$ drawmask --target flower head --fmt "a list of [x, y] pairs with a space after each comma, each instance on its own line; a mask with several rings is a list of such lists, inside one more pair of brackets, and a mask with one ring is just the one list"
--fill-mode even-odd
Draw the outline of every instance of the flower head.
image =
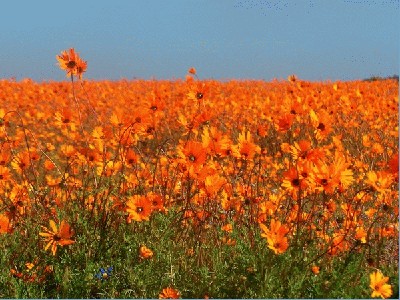
[[152, 250], [143, 245], [139, 248], [139, 257], [142, 259], [148, 259], [152, 258], [154, 254]]
[[381, 297], [382, 299], [390, 297], [392, 294], [392, 289], [391, 285], [387, 284], [389, 277], [384, 277], [384, 275], [379, 271], [377, 271], [370, 274], [370, 287], [371, 287], [373, 291], [371, 295], [371, 297]]
[[152, 204], [149, 199], [145, 196], [137, 195], [132, 195], [128, 200], [126, 204], [126, 208], [125, 210], [129, 213], [128, 218], [128, 222], [129, 224], [132, 220], [140, 222], [143, 221], [148, 221], [153, 211], [152, 208]]
[[59, 65], [59, 67], [67, 72], [67, 77], [74, 76], [72, 75], [77, 75], [80, 80], [81, 78], [83, 73], [86, 72], [87, 66], [87, 62], [82, 60], [79, 56], [78, 53], [75, 52], [74, 48], [70, 48], [68, 51], [66, 50], [61, 53], [61, 55], [57, 55], [56, 57], [58, 61]]
[[68, 223], [62, 220], [58, 229], [56, 224], [53, 220], [49, 220], [50, 229], [42, 226], [42, 230], [45, 231], [38, 234], [43, 237], [45, 242], [47, 242], [46, 247], [45, 245], [45, 250], [49, 249], [51, 245], [51, 250], [54, 256], [58, 246], [64, 246], [69, 245], [74, 243], [74, 241], [70, 239], [73, 234], [73, 232]]
[[159, 299], [179, 299], [180, 295], [179, 291], [176, 290], [176, 289], [169, 287], [166, 288], [165, 287], [159, 295]]
[[289, 231], [289, 229], [286, 225], [282, 225], [280, 221], [275, 221], [273, 218], [271, 221], [270, 228], [267, 228], [264, 224], [260, 223], [260, 227], [262, 230], [261, 236], [266, 238], [268, 243], [268, 248], [269, 248], [275, 252], [275, 254], [279, 254], [284, 253], [287, 249], [289, 245], [288, 242], [286, 235]]
[[320, 267], [315, 265], [314, 264], [311, 268], [312, 272], [316, 275], [318, 275], [320, 271]]
[[106, 269], [102, 268], [100, 268], [98, 273], [95, 274], [95, 277], [100, 280], [103, 281], [109, 279], [109, 278], [112, 274], [113, 268], [113, 266], [111, 266]]
[[4, 214], [0, 214], [0, 234], [5, 233], [9, 233], [13, 230], [12, 229], [10, 225], [10, 221], [9, 218], [5, 215]]

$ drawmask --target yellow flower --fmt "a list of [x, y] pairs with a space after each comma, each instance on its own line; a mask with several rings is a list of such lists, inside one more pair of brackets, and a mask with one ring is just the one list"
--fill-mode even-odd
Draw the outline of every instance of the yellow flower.
[[389, 277], [384, 277], [382, 273], [379, 270], [370, 274], [370, 287], [371, 287], [373, 291], [371, 295], [371, 297], [380, 297], [383, 299], [390, 297], [392, 294], [392, 289], [391, 285], [387, 284]]

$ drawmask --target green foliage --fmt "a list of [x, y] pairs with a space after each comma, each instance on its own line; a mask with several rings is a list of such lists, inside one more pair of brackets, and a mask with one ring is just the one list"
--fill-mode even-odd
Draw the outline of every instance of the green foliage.
[[[200, 298], [207, 296], [214, 298], [330, 298], [343, 297], [347, 298], [368, 297], [368, 276], [362, 269], [366, 262], [363, 248], [356, 250], [345, 256], [332, 257], [321, 269], [320, 274], [314, 275], [311, 271], [309, 263], [315, 253], [309, 252], [299, 260], [298, 250], [290, 248], [287, 252], [277, 256], [267, 246], [266, 241], [261, 238], [257, 228], [251, 228], [255, 231], [255, 239], [252, 246], [249, 238], [243, 238], [250, 232], [246, 229], [235, 227], [231, 237], [237, 241], [235, 245], [227, 245], [217, 241], [224, 232], [206, 232], [204, 241], [192, 244], [192, 252], [188, 251], [194, 230], [186, 230], [185, 237], [179, 238], [181, 228], [173, 223], [178, 212], [171, 212], [167, 214], [157, 214], [148, 222], [131, 224], [121, 223], [117, 230], [110, 223], [101, 240], [106, 246], [102, 247], [92, 238], [93, 233], [90, 229], [90, 221], [75, 224], [77, 228], [82, 227], [76, 243], [69, 247], [60, 248], [56, 256], [49, 255], [33, 243], [33, 236], [31, 243], [19, 234], [1, 236], [1, 243], [5, 245], [1, 261], [1, 265], [9, 265], [11, 260], [18, 270], [24, 269], [24, 263], [38, 259], [40, 266], [52, 265], [54, 271], [46, 276], [44, 281], [26, 282], [22, 279], [10, 276], [9, 270], [2, 268], [0, 276], [1, 297], [10, 298], [156, 298], [163, 287], [172, 286], [179, 290], [183, 298]], [[102, 281], [94, 277], [101, 267], [105, 268], [113, 265], [112, 275], [107, 279]], [[138, 251], [140, 245], [147, 245], [155, 254], [151, 259], [140, 259]], [[28, 232], [38, 232], [31, 221], [26, 223]], [[391, 278], [395, 279], [396, 268], [384, 270]], [[22, 249], [26, 249], [19, 256], [14, 254]], [[393, 279], [394, 291], [398, 289]]]

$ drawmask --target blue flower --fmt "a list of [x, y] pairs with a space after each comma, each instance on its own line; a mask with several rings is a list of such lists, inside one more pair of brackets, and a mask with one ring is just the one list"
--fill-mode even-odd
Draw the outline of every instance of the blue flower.
[[99, 270], [100, 272], [95, 274], [95, 277], [100, 280], [102, 281], [106, 280], [112, 275], [113, 267], [114, 266], [108, 267], [106, 271], [104, 268], [100, 268]]

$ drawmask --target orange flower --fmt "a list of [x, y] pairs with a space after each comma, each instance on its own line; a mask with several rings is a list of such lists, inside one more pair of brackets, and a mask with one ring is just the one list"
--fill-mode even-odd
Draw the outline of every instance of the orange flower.
[[195, 84], [191, 86], [189, 91], [187, 94], [188, 99], [192, 101], [200, 102], [204, 102], [205, 96], [206, 95], [208, 94], [208, 88], [205, 84], [204, 82], [200, 82], [200, 81]]
[[179, 291], [173, 288], [169, 287], [166, 288], [165, 287], [159, 295], [159, 299], [179, 299], [180, 295]]
[[161, 195], [156, 194], [152, 193], [147, 194], [147, 196], [148, 199], [151, 204], [151, 210], [154, 211], [164, 212], [165, 210], [164, 206], [164, 202]]
[[320, 271], [320, 267], [319, 267], [315, 265], [313, 265], [311, 269], [314, 274], [317, 275], [318, 275]]
[[132, 220], [140, 222], [143, 221], [148, 221], [152, 212], [151, 204], [152, 206], [152, 204], [147, 197], [139, 195], [135, 195], [131, 197], [130, 197], [126, 204], [126, 206], [127, 206], [125, 210], [129, 213], [127, 220], [129, 224]]
[[[0, 149], [0, 166], [4, 166], [5, 165], [10, 161], [11, 157], [11, 150], [7, 149], [9, 148], [3, 147], [6, 149]], [[1, 123], [1, 119], [0, 117], [0, 121]], [[1, 139], [1, 135], [0, 137]]]
[[0, 166], [0, 184], [3, 181], [7, 181], [11, 179], [11, 174], [9, 169], [8, 168], [1, 165]]
[[236, 244], [236, 240], [235, 240], [225, 236], [221, 238], [222, 242], [228, 246], [235, 246]]
[[222, 230], [228, 232], [228, 233], [232, 233], [233, 231], [233, 227], [231, 223], [229, 223], [221, 227]]
[[131, 167], [135, 165], [138, 161], [138, 159], [139, 159], [137, 155], [132, 149], [128, 149], [125, 155], [125, 160], [126, 166]]
[[183, 158], [182, 162], [186, 164], [188, 166], [198, 167], [202, 165], [206, 160], [206, 150], [203, 148], [201, 143], [196, 141], [189, 141], [180, 152], [180, 156]]
[[5, 233], [10, 233], [11, 231], [10, 221], [8, 217], [6, 215], [2, 214], [0, 214], [0, 234]]
[[51, 245], [51, 250], [54, 256], [58, 246], [64, 246], [69, 245], [74, 243], [74, 241], [70, 239], [73, 234], [73, 232], [68, 223], [64, 221], [61, 222], [59, 229], [58, 229], [56, 224], [53, 220], [49, 220], [50, 229], [46, 228], [43, 225], [41, 229], [45, 231], [38, 234], [43, 237], [45, 242], [47, 242], [46, 247], [45, 245], [45, 250], [49, 249]]
[[302, 175], [300, 175], [296, 168], [292, 167], [288, 171], [284, 172], [284, 178], [282, 183], [282, 187], [286, 188], [296, 200], [298, 196], [298, 192], [300, 189], [304, 189], [308, 186], [305, 180]]
[[294, 115], [292, 114], [285, 114], [278, 119], [276, 126], [278, 131], [283, 132], [284, 132], [288, 131], [291, 127], [293, 123], [294, 119]]
[[16, 159], [11, 162], [11, 165], [15, 171], [16, 170], [19, 174], [21, 174], [30, 166], [31, 162], [30, 154], [28, 151], [24, 151], [17, 154]]
[[6, 111], [2, 108], [0, 108], [0, 138], [4, 138], [7, 134], [6, 130], [6, 126], [8, 126], [9, 125], [8, 120], [7, 122], [5, 118], [6, 114]]
[[222, 157], [226, 156], [230, 151], [231, 149], [232, 143], [228, 136], [219, 131], [216, 127], [211, 127], [210, 129], [206, 128], [205, 128], [203, 133], [202, 136], [202, 143], [204, 148], [209, 150], [210, 153]]
[[294, 145], [290, 146], [290, 151], [294, 160], [296, 160], [300, 158], [304, 159], [308, 158], [307, 157], [308, 152], [311, 150], [311, 142], [307, 140], [300, 140], [299, 143], [295, 142], [294, 141]]
[[366, 230], [362, 227], [358, 227], [356, 230], [355, 234], [355, 238], [361, 242], [361, 243], [365, 244], [366, 242], [367, 235], [368, 235]]
[[394, 179], [392, 175], [388, 172], [384, 171], [369, 171], [367, 174], [367, 178], [364, 182], [369, 185], [376, 191], [380, 193], [385, 193], [389, 191]]
[[253, 142], [253, 139], [250, 132], [243, 130], [239, 135], [238, 140], [238, 144], [234, 149], [234, 155], [238, 158], [249, 159], [253, 159], [253, 158], [256, 153], [260, 153], [260, 147]]
[[394, 175], [397, 181], [399, 170], [399, 154], [398, 152], [394, 154], [393, 154], [388, 163], [388, 171]]
[[265, 226], [264, 224], [260, 223], [260, 226], [263, 232], [261, 236], [266, 238], [268, 243], [268, 248], [272, 249], [275, 253], [276, 254], [280, 254], [285, 252], [288, 247], [288, 243], [286, 235], [289, 231], [288, 227], [286, 225], [282, 225], [280, 221], [276, 221], [272, 218], [270, 225], [270, 229]]
[[350, 186], [354, 179], [352, 169], [347, 169], [347, 165], [344, 160], [344, 159], [336, 155], [335, 161], [330, 165], [323, 164], [319, 166], [315, 166], [314, 171], [311, 175], [313, 182], [319, 186], [319, 189], [331, 194], [335, 192], [336, 188], [341, 188], [342, 190]]
[[87, 66], [87, 62], [82, 60], [79, 56], [78, 53], [75, 52], [74, 48], [70, 48], [68, 51], [66, 50], [61, 53], [61, 55], [57, 55], [56, 57], [59, 63], [59, 67], [67, 72], [66, 76], [72, 78], [73, 75], [77, 75], [79, 79], [81, 79], [84, 72], [86, 72]]
[[193, 75], [197, 74], [196, 73], [196, 69], [193, 67], [192, 67], [188, 70], [188, 74], [189, 73]]
[[66, 108], [61, 111], [62, 112], [56, 112], [55, 115], [56, 122], [55, 120], [54, 124], [62, 128], [68, 128], [73, 131], [77, 130], [76, 129], [76, 125], [73, 119], [74, 119], [73, 112], [68, 108]]
[[373, 291], [371, 295], [371, 297], [380, 297], [383, 299], [388, 298], [393, 294], [391, 285], [387, 284], [389, 277], [384, 277], [382, 273], [379, 270], [370, 274], [370, 287], [371, 287]]
[[142, 259], [148, 259], [152, 258], [154, 254], [152, 250], [143, 245], [139, 249], [139, 257]]
[[297, 81], [297, 76], [293, 74], [291, 75], [289, 75], [287, 79], [288, 79], [288, 81], [293, 83]]
[[320, 111], [318, 116], [314, 110], [310, 110], [310, 117], [312, 126], [316, 129], [315, 130], [314, 132], [315, 136], [319, 141], [324, 139], [332, 132], [332, 128], [331, 125], [333, 121], [330, 115], [325, 111]]

